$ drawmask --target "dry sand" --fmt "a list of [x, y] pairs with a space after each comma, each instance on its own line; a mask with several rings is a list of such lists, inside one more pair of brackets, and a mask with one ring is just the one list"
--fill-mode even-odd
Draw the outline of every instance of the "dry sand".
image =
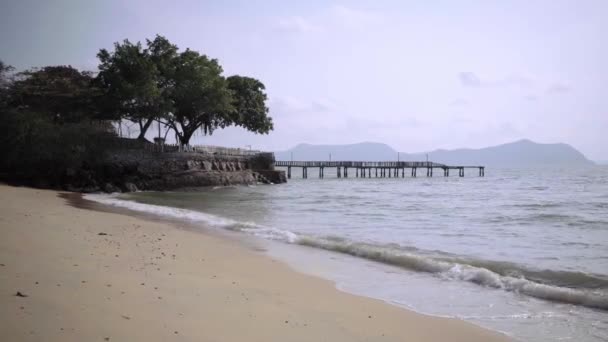
[[[57, 192], [0, 185], [0, 341], [453, 341], [508, 341], [506, 337], [459, 320], [424, 316], [375, 300], [340, 292], [328, 281], [298, 273], [284, 264], [229, 239], [182, 229], [173, 225], [120, 214], [94, 211], [72, 207]], [[16, 296], [17, 291], [28, 297]]]

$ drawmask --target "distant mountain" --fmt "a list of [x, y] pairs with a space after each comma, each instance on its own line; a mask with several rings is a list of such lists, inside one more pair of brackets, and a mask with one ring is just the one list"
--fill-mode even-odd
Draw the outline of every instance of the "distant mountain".
[[[424, 153], [399, 153], [400, 160], [415, 161], [425, 161], [427, 153], [430, 161], [454, 165], [511, 166], [516, 167], [528, 166], [561, 165], [593, 165], [594, 163], [589, 160], [581, 153], [569, 145], [561, 143], [551, 144], [540, 144], [525, 139], [510, 143], [479, 149], [473, 149], [437, 150]], [[275, 152], [276, 160], [292, 160], [328, 160], [331, 153], [331, 160], [365, 161], [390, 161], [397, 160], [398, 152], [386, 144], [368, 142], [348, 145], [319, 145], [301, 144], [287, 151]]]

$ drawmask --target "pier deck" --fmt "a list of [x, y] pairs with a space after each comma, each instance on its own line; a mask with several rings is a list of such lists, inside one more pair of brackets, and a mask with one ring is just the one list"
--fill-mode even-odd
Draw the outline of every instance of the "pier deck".
[[[417, 171], [419, 168], [426, 169], [426, 177], [433, 177], [433, 169], [442, 169], [444, 177], [449, 177], [450, 170], [458, 170], [460, 178], [465, 176], [465, 169], [477, 169], [480, 177], [485, 176], [485, 166], [454, 166], [431, 162], [403, 161], [374, 162], [356, 161], [275, 161], [275, 167], [287, 167], [287, 178], [291, 178], [291, 169], [295, 167], [302, 169], [302, 178], [308, 178], [308, 168], [318, 168], [319, 174], [319, 178], [324, 178], [324, 169], [336, 167], [337, 178], [347, 178], [349, 173], [349, 169], [355, 169], [355, 177], [360, 178], [385, 177], [398, 177], [401, 172], [401, 178], [405, 177], [405, 170], [409, 168], [412, 177], [417, 177]], [[371, 174], [374, 169], [374, 175]]]

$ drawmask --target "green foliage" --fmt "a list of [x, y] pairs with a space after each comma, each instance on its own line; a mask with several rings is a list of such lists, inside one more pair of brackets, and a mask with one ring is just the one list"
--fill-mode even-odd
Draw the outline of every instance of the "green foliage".
[[98, 122], [83, 122], [58, 124], [45, 113], [10, 109], [0, 111], [0, 131], [4, 133], [0, 135], [0, 145], [4, 147], [3, 156], [0, 160], [0, 171], [9, 180], [30, 183], [41, 181], [46, 182], [48, 186], [62, 185], [67, 169], [79, 170], [100, 160], [103, 156], [113, 136], [110, 132], [112, 128], [106, 124]]
[[140, 43], [134, 44], [125, 39], [122, 43], [115, 43], [113, 53], [103, 49], [97, 55], [100, 61], [97, 82], [104, 91], [104, 108], [122, 117], [140, 124], [140, 139], [144, 136], [147, 129], [155, 117], [159, 116], [161, 111], [163, 98], [157, 84], [159, 71], [147, 52]]
[[10, 84], [8, 77], [8, 73], [13, 70], [13, 67], [5, 64], [1, 59], [0, 62], [0, 111], [8, 105], [8, 89], [7, 89]]
[[272, 119], [268, 115], [268, 109], [265, 104], [267, 98], [264, 92], [264, 85], [259, 81], [250, 77], [234, 76], [227, 79], [222, 75], [223, 71], [218, 61], [189, 49], [181, 52], [164, 37], [158, 35], [152, 40], [147, 40], [145, 50], [140, 43], [134, 44], [127, 40], [115, 44], [113, 53], [102, 49], [98, 55], [100, 60], [98, 80], [107, 93], [108, 102], [113, 110], [126, 119], [140, 123], [140, 138], [144, 137], [146, 131], [153, 120], [161, 120], [167, 126], [173, 129], [182, 145], [187, 145], [195, 132], [199, 129], [205, 134], [212, 134], [214, 130], [232, 125], [236, 125], [257, 133], [267, 133], [273, 129]]
[[97, 106], [97, 102], [101, 94], [99, 89], [94, 86], [91, 74], [87, 72], [81, 72], [69, 66], [48, 66], [40, 69], [33, 69], [18, 74], [18, 79], [10, 85], [9, 92], [11, 107], [33, 112], [44, 114], [54, 122], [59, 123], [74, 123], [97, 118], [100, 113]]
[[232, 121], [235, 125], [240, 126], [252, 132], [263, 134], [268, 134], [273, 128], [272, 118], [268, 116], [269, 109], [266, 106], [267, 96], [264, 91], [266, 86], [257, 79], [235, 75], [227, 78], [228, 87], [232, 92], [233, 105], [234, 109], [232, 116]]
[[181, 143], [186, 145], [195, 131], [200, 128], [206, 134], [210, 134], [218, 127], [224, 128], [232, 123], [229, 114], [233, 109], [231, 102], [231, 94], [227, 86], [226, 80], [222, 75], [222, 68], [216, 60], [188, 49], [179, 54], [176, 60], [173, 79], [174, 84], [171, 96], [174, 107], [173, 113], [168, 119], [171, 126], [177, 133]]
[[12, 66], [5, 64], [1, 59], [0, 62], [0, 88], [5, 88], [8, 82], [8, 81], [7, 77], [8, 73], [14, 69]]

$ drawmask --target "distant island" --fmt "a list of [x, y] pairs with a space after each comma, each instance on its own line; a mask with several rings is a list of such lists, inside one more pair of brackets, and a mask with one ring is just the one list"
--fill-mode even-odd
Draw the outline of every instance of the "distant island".
[[583, 166], [595, 165], [580, 152], [571, 146], [563, 143], [543, 144], [525, 139], [509, 143], [478, 149], [460, 149], [448, 150], [440, 149], [428, 152], [416, 153], [399, 152], [388, 145], [381, 143], [369, 142], [341, 145], [322, 145], [300, 144], [286, 151], [275, 152], [276, 160], [328, 160], [331, 154], [332, 160], [364, 161], [390, 161], [399, 159], [403, 161], [426, 161], [427, 154], [430, 161], [447, 164], [470, 165], [481, 165], [497, 167], [531, 167], [564, 165]]

